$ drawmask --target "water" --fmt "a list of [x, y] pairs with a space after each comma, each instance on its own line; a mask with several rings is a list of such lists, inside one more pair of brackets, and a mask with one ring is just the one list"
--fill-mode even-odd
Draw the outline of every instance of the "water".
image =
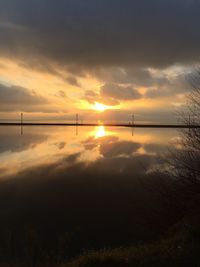
[[[95, 164], [101, 164], [102, 171], [108, 164], [106, 161], [109, 161], [109, 170], [122, 173], [125, 171], [127, 163], [131, 160], [136, 165], [135, 168], [139, 170], [144, 164], [148, 171], [160, 162], [160, 156], [165, 155], [178, 137], [178, 131], [171, 129], [134, 129], [133, 133], [131, 129], [121, 128], [105, 128], [103, 125], [98, 127], [80, 127], [77, 129], [74, 127], [24, 127], [21, 135], [21, 127], [0, 127], [0, 169], [1, 167], [0, 177], [5, 178], [10, 175], [17, 176], [18, 173], [33, 168], [38, 168], [48, 164], [52, 166], [55, 164], [59, 165], [64, 161], [70, 160], [65, 167], [67, 168], [77, 164], [82, 164], [89, 167]], [[121, 158], [120, 166], [114, 164], [115, 161], [119, 162]], [[134, 170], [128, 170], [131, 172]]]
[[31, 127], [24, 127], [22, 132], [20, 127], [0, 127], [0, 199], [1, 231], [10, 231], [15, 234], [17, 242], [21, 242], [22, 236], [29, 228], [34, 229], [46, 250], [57, 251], [60, 238], [66, 236], [69, 257], [80, 254], [83, 249], [95, 249], [109, 247], [125, 246], [151, 239], [165, 228], [164, 216], [157, 215], [155, 210], [163, 208], [159, 199], [160, 183], [160, 178], [152, 174], [156, 170], [165, 171], [169, 150], [175, 143], [179, 134], [175, 129], [137, 129], [133, 130], [125, 128], [106, 128], [102, 126], [96, 127]]

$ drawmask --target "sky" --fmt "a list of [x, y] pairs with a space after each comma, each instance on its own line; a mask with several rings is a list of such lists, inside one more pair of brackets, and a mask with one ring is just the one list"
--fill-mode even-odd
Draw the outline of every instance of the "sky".
[[194, 0], [75, 0], [0, 0], [0, 120], [16, 120], [20, 118], [20, 113], [23, 112], [26, 120], [74, 120], [77, 112], [82, 121], [129, 121], [133, 112], [137, 122], [155, 122], [164, 123], [175, 122], [177, 118], [176, 113], [183, 108], [191, 88], [187, 78], [197, 65], [200, 59], [200, 0]]

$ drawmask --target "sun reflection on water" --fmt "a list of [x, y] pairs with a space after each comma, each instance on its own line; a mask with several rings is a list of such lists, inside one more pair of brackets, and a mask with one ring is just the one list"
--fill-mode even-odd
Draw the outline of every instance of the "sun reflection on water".
[[[128, 145], [126, 144], [139, 144], [140, 148], [136, 151], [141, 155], [153, 155], [162, 151], [170, 144], [174, 146], [172, 141], [177, 139], [177, 132], [173, 130], [173, 131], [153, 129], [136, 129], [133, 137], [129, 128], [104, 126], [102, 122], [99, 122], [99, 125], [95, 127], [79, 127], [80, 131], [78, 136], [75, 136], [75, 131], [74, 127], [57, 127], [53, 128], [45, 127], [26, 127], [23, 136], [21, 136], [18, 127], [14, 128], [10, 131], [6, 128], [1, 127], [0, 132], [0, 178], [37, 166], [56, 163], [63, 159], [74, 155], [75, 160], [72, 162], [85, 162], [96, 161], [103, 152], [111, 150], [115, 157], [115, 153], [123, 154]], [[132, 157], [132, 152], [128, 156]]]
[[107, 135], [105, 128], [102, 124], [101, 126], [96, 127], [95, 132], [95, 137], [96, 139], [104, 137]]

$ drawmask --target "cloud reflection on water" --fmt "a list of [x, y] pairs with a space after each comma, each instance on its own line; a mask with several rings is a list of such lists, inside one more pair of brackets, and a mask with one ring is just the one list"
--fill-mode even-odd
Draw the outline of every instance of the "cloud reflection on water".
[[103, 158], [121, 158], [121, 162], [136, 158], [143, 155], [150, 160], [154, 156], [156, 162], [156, 156], [163, 154], [168, 151], [168, 147], [171, 139], [175, 138], [176, 134], [174, 130], [170, 132], [163, 130], [161, 135], [159, 131], [146, 129], [147, 130], [136, 130], [134, 136], [131, 135], [130, 129], [118, 128], [106, 128], [102, 125], [94, 128], [80, 128], [78, 137], [75, 135], [75, 131], [73, 127], [66, 128], [60, 127], [56, 128], [50, 127], [45, 128], [29, 127], [25, 128], [25, 132], [23, 136], [20, 135], [16, 128], [11, 130], [4, 127], [0, 133], [0, 155], [1, 169], [4, 169], [0, 176], [15, 174], [30, 168], [58, 162], [63, 160], [63, 158], [71, 157], [78, 154], [76, 158], [76, 162], [90, 163], [94, 163]]
[[[118, 246], [131, 244], [142, 240], [142, 235], [146, 238], [152, 238], [165, 227], [164, 216], [159, 216], [155, 209], [161, 209], [162, 202], [158, 201], [160, 190], [152, 191], [152, 188], [156, 188], [159, 177], [149, 178], [146, 174], [153, 166], [165, 164], [164, 159], [160, 159], [160, 151], [166, 153], [169, 142], [177, 132], [164, 131], [162, 136], [159, 131], [147, 130], [137, 130], [133, 138], [129, 129], [119, 128], [109, 129], [103, 130], [101, 126], [95, 130], [104, 134], [97, 138], [94, 128], [81, 128], [77, 137], [73, 128], [25, 128], [25, 135], [21, 136], [14, 130], [6, 140], [5, 132], [1, 131], [5, 147], [9, 148], [7, 153], [0, 153], [1, 170], [0, 197], [0, 215], [2, 219], [0, 223], [1, 229], [9, 228], [16, 229], [18, 234], [27, 225], [33, 225], [36, 229], [40, 229], [42, 238], [46, 241], [45, 233], [51, 239], [50, 244], [55, 244], [55, 239], [65, 232], [74, 233], [76, 240], [75, 253], [79, 253], [82, 248], [101, 248], [107, 246]], [[17, 150], [9, 147], [19, 141], [21, 137], [27, 140], [26, 145]], [[11, 135], [15, 142], [10, 142]]]

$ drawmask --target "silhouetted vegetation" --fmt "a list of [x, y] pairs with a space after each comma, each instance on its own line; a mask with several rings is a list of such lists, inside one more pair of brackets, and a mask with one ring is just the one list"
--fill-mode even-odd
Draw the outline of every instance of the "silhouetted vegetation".
[[105, 266], [114, 267], [130, 267], [134, 266], [138, 267], [140, 266], [145, 267], [149, 266], [156, 267], [160, 266], [164, 267], [168, 267], [197, 266], [200, 262], [199, 258], [200, 242], [195, 242], [188, 232], [181, 229], [177, 233], [173, 235], [168, 237], [154, 243], [138, 246], [126, 248], [120, 248], [112, 250], [103, 251], [97, 252], [91, 252], [87, 254], [82, 256], [76, 260], [67, 264], [61, 266], [64, 267], [91, 267], [95, 266], [100, 267], [107, 267]]
[[[173, 175], [185, 188], [184, 190], [192, 193], [200, 193], [200, 128], [189, 128], [189, 129], [181, 131], [181, 138], [179, 142], [179, 147], [172, 153], [171, 160], [171, 165], [173, 168]], [[198, 69], [187, 78], [192, 88], [191, 92], [188, 98], [187, 108], [185, 112], [181, 114], [181, 118], [182, 122], [190, 127], [192, 125], [196, 125], [200, 126], [200, 70]]]

